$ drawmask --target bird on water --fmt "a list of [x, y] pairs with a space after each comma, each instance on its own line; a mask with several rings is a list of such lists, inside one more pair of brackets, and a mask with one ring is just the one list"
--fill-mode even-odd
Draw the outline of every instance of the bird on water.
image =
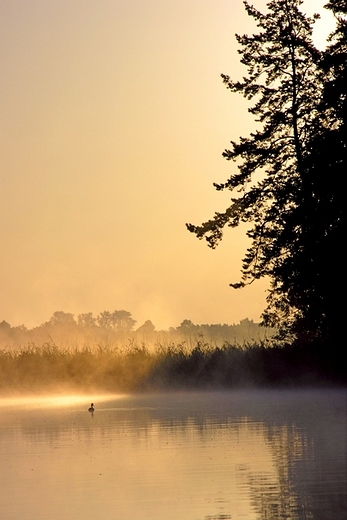
[[88, 409], [88, 410], [90, 413], [94, 413], [95, 410], [94, 405], [92, 402], [91, 405]]

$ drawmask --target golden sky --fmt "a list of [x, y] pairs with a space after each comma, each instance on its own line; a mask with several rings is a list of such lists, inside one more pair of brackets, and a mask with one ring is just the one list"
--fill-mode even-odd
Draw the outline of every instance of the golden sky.
[[[228, 283], [238, 281], [242, 257], [247, 245], [244, 229], [228, 230], [221, 245], [214, 252], [185, 229], [185, 222], [199, 224], [227, 206], [230, 195], [214, 191], [212, 183], [226, 181], [234, 166], [221, 157], [231, 140], [248, 134], [253, 125], [244, 99], [230, 93], [221, 82], [220, 73], [226, 73], [237, 79], [245, 72], [240, 65], [234, 34], [256, 31], [239, 0], [0, 0], [0, 45], [1, 81], [0, 85], [1, 139], [0, 239], [2, 244], [0, 278], [0, 317], [14, 326], [23, 323], [29, 327], [44, 323], [57, 309], [75, 314], [126, 309], [131, 312], [139, 327], [148, 318], [160, 329], [179, 325], [184, 318], [197, 323], [233, 323], [247, 317], [258, 321], [265, 304], [266, 285], [264, 281], [237, 292]], [[321, 43], [332, 26], [330, 16], [317, 23], [317, 36]], [[305, 1], [305, 8], [322, 12], [323, 0]], [[254, 0], [253, 5], [262, 10], [267, 2], [263, 0]]]

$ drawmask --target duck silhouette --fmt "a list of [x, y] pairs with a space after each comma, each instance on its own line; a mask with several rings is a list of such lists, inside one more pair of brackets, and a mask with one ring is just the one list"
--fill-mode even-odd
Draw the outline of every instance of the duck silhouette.
[[94, 405], [92, 402], [91, 405], [88, 409], [89, 412], [93, 414], [95, 410]]

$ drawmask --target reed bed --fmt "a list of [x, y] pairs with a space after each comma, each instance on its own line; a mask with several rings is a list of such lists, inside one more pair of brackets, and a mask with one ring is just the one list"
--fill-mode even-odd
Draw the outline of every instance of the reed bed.
[[122, 348], [105, 346], [62, 349], [47, 343], [39, 347], [32, 344], [14, 351], [0, 350], [0, 394], [74, 391], [83, 392], [131, 392], [178, 389], [198, 389], [311, 385], [346, 385], [346, 365], [338, 349], [329, 350], [315, 346], [302, 347], [294, 346], [274, 346], [270, 348], [265, 344], [238, 345], [224, 344], [219, 347], [213, 344], [198, 340], [194, 345], [177, 344], [159, 345], [149, 351], [144, 344], [138, 345], [132, 342]]

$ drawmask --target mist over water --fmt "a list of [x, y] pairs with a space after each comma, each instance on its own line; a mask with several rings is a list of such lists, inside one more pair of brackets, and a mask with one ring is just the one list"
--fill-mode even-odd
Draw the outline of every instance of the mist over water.
[[[253, 520], [305, 519], [344, 520], [347, 512], [346, 447], [347, 443], [346, 390], [310, 390], [200, 392], [181, 392], [114, 396], [82, 395], [16, 400], [1, 400], [2, 411], [0, 422], [0, 452], [2, 467], [0, 485], [1, 517], [5, 520], [77, 519], [92, 520], [153, 520], [160, 519], [213, 520], [245, 518]], [[93, 416], [87, 411], [91, 401], [96, 404]]]
[[[139, 342], [138, 330], [126, 340], [127, 332], [93, 327], [98, 339], [92, 343], [74, 342], [74, 333], [82, 330], [72, 320], [69, 326], [49, 322], [34, 332], [50, 338], [42, 344], [15, 345], [0, 350], [0, 454], [2, 461], [0, 476], [1, 520], [95, 520], [178, 520], [229, 520], [237, 518], [256, 520], [342, 520], [346, 518], [347, 411], [345, 362], [339, 349], [314, 349], [269, 345], [265, 340], [241, 345], [223, 342], [223, 334], [236, 331], [231, 326], [205, 326], [204, 330], [220, 334], [217, 342], [201, 333], [201, 328], [187, 321], [166, 334], [166, 342], [158, 343], [159, 337], [149, 324], [139, 332], [153, 343]], [[26, 336], [28, 332], [3, 326], [2, 337], [11, 337], [12, 333]], [[241, 325], [253, 334], [260, 328], [247, 319]], [[94, 414], [87, 411], [92, 403], [96, 404]]]

